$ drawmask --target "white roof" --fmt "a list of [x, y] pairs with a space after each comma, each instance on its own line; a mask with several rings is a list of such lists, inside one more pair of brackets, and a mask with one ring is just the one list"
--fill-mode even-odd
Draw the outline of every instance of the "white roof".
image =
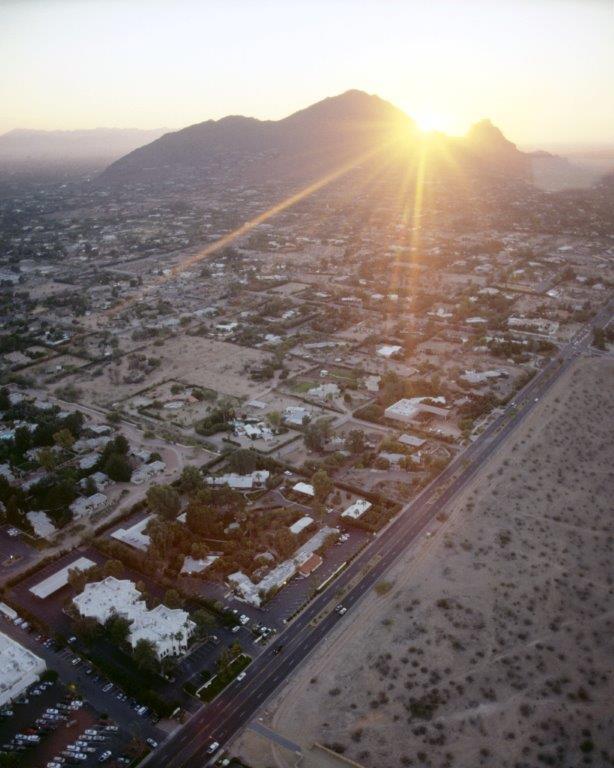
[[323, 543], [330, 534], [338, 533], [338, 529], [325, 526], [318, 531], [296, 551], [293, 557], [281, 563], [268, 573], [264, 577], [260, 582], [254, 583], [247, 575], [240, 571], [229, 575], [228, 580], [233, 587], [237, 590], [248, 603], [259, 607], [262, 601], [261, 593], [266, 593], [272, 589], [281, 587], [295, 574], [299, 566], [307, 560]]
[[84, 571], [96, 565], [95, 562], [85, 557], [80, 557], [75, 560], [28, 590], [37, 597], [44, 599], [65, 586], [68, 582], [68, 574], [70, 570], [75, 570]]
[[253, 408], [260, 409], [264, 409], [268, 406], [265, 402], [257, 400], [254, 399], [254, 400], [247, 401], [246, 406]]
[[293, 486], [292, 490], [305, 495], [314, 497], [315, 493], [312, 485], [304, 482], [300, 481]]
[[0, 632], [0, 706], [4, 705], [20, 695], [28, 686], [37, 681], [39, 677], [46, 669], [46, 664], [42, 659], [4, 633]]
[[362, 499], [358, 499], [344, 511], [341, 516], [344, 517], [349, 517], [353, 519], [357, 519], [373, 505], [369, 501]]
[[402, 434], [398, 439], [399, 442], [405, 445], [418, 448], [422, 446], [426, 441], [423, 439], [416, 436], [407, 434]]
[[81, 497], [76, 499], [70, 506], [70, 510], [76, 517], [98, 509], [106, 504], [107, 500], [107, 495], [98, 492], [88, 497]]
[[142, 551], [146, 551], [149, 548], [150, 538], [144, 531], [146, 527], [154, 515], [150, 514], [129, 528], [119, 528], [112, 533], [111, 537]]
[[211, 566], [215, 561], [219, 559], [219, 555], [210, 554], [203, 558], [197, 559], [187, 556], [185, 558], [181, 569], [181, 573], [199, 573]]
[[57, 530], [46, 513], [41, 511], [30, 511], [25, 515], [32, 526], [36, 535], [42, 538], [48, 538], [53, 536]]
[[308, 390], [307, 394], [311, 397], [325, 399], [329, 396], [335, 397], [340, 394], [340, 389], [336, 383], [323, 383]]
[[289, 406], [284, 409], [283, 416], [284, 421], [293, 424], [302, 425], [304, 417], [310, 417], [310, 410], [301, 406]]
[[239, 489], [251, 489], [254, 484], [264, 484], [271, 473], [267, 470], [255, 471], [248, 475], [240, 475], [236, 473], [228, 473], [223, 475], [206, 478], [206, 482], [211, 485], [227, 485], [232, 488]]
[[384, 415], [388, 418], [404, 421], [410, 421], [419, 413], [423, 411], [443, 416], [447, 415], [447, 410], [422, 403], [425, 400], [430, 400], [434, 402], [445, 404], [446, 401], [444, 397], [415, 397], [413, 398], [403, 398], [387, 408], [386, 409]]
[[381, 345], [377, 350], [377, 354], [382, 357], [389, 358], [398, 353], [403, 349], [400, 345]]
[[113, 577], [108, 577], [100, 581], [87, 584], [82, 593], [74, 598], [73, 602], [82, 616], [95, 618], [99, 623], [105, 623], [114, 613], [130, 620], [129, 640], [133, 647], [142, 639], [151, 641], [160, 657], [180, 653], [187, 648], [188, 640], [195, 627], [187, 612], [180, 609], [171, 609], [162, 604], [151, 610], [147, 608], [145, 601], [133, 582], [129, 580], [120, 580]]
[[313, 518], [309, 516], [304, 516], [298, 520], [289, 527], [290, 532], [294, 534], [298, 534], [307, 527], [313, 522]]
[[166, 464], [162, 460], [157, 460], [143, 465], [133, 472], [131, 478], [131, 482], [137, 484], [142, 483], [154, 475], [164, 471]]

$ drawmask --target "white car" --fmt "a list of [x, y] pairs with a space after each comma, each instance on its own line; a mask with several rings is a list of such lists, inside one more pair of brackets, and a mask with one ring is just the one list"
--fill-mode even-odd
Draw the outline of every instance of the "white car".
[[249, 617], [243, 614], [238, 618], [241, 624], [241, 625], [245, 625], [249, 623], [250, 620]]
[[247, 672], [243, 671], [237, 675], [236, 680], [238, 682], [239, 682], [245, 679], [246, 675], [246, 673]]
[[218, 749], [220, 745], [217, 741], [213, 741], [209, 746], [207, 749], [207, 754], [212, 754]]

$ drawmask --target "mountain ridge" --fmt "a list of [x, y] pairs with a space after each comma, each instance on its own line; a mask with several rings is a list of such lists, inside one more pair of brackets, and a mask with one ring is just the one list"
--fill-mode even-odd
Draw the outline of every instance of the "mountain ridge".
[[[278, 120], [262, 120], [241, 115], [230, 115], [219, 119], [200, 122], [166, 134], [118, 159], [102, 172], [97, 181], [102, 184], [162, 182], [171, 179], [207, 179], [230, 173], [233, 178], [250, 181], [274, 178], [304, 183], [364, 155], [391, 147], [398, 151], [400, 162], [419, 148], [427, 135], [420, 132], [412, 118], [393, 104], [373, 94], [353, 89], [337, 95], [325, 98]], [[522, 152], [487, 118], [474, 123], [464, 137], [451, 137], [437, 133], [437, 140], [458, 165], [466, 170], [505, 175], [529, 182], [533, 181], [533, 158], [531, 153]], [[540, 154], [539, 162], [558, 162], [556, 155], [551, 161]]]

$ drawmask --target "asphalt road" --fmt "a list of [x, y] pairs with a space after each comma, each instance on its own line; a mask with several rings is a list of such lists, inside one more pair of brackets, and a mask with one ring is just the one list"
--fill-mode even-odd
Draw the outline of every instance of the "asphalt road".
[[[201, 708], [184, 726], [173, 734], [144, 761], [143, 765], [170, 768], [203, 768], [215, 757], [207, 751], [213, 741], [223, 745], [250, 721], [260, 707], [338, 622], [350, 620], [351, 610], [364, 594], [378, 582], [393, 563], [455, 495], [472, 479], [485, 463], [532, 410], [537, 402], [590, 344], [593, 328], [610, 320], [611, 312], [608, 306], [579, 332], [559, 353], [506, 407], [502, 413], [470, 446], [448, 465], [418, 497], [404, 507], [394, 521], [375, 538], [335, 581], [317, 596], [310, 604], [247, 669], [247, 677], [241, 682], [234, 682], [210, 704]], [[335, 612], [336, 594], [342, 589], [346, 590], [342, 601], [349, 613], [342, 617]]]

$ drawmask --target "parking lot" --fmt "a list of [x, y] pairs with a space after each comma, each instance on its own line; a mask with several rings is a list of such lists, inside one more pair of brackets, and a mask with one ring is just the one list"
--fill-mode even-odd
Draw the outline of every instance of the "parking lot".
[[130, 752], [135, 747], [130, 734], [109, 718], [101, 718], [95, 710], [75, 695], [70, 687], [50, 680], [32, 686], [14, 702], [0, 709], [0, 751], [7, 755], [13, 755], [17, 758], [18, 764], [56, 768], [66, 765], [96, 766], [104, 763], [115, 766], [127, 765], [132, 759]]
[[45, 660], [48, 669], [57, 671], [64, 686], [100, 714], [106, 713], [110, 719], [120, 723], [133, 736], [145, 741], [149, 738], [160, 742], [166, 734], [157, 727], [152, 714], [143, 710], [142, 703], [130, 698], [75, 654], [70, 646], [60, 647], [50, 638], [25, 631], [4, 617], [0, 616], [0, 630]]
[[29, 544], [25, 535], [21, 532], [9, 525], [0, 526], [0, 585], [4, 582], [18, 571], [23, 569], [34, 562], [39, 555], [39, 551]]

